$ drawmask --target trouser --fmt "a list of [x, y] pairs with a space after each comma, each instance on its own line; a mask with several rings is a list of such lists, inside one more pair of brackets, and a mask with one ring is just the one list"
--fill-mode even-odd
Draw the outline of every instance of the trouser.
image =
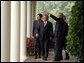
[[62, 49], [64, 44], [63, 39], [56, 39], [55, 45], [54, 49], [55, 55], [54, 59], [59, 61], [60, 60], [62, 59]]
[[41, 41], [38, 39], [37, 38], [35, 45], [35, 57], [37, 57], [37, 55], [41, 56]]
[[46, 39], [42, 41], [42, 56], [46, 58], [48, 57], [49, 47], [48, 40]]
[[66, 49], [67, 44], [65, 43], [63, 47], [63, 48], [65, 52], [65, 57], [66, 55], [65, 59], [69, 59], [69, 55]]
[[58, 45], [58, 47], [56, 44], [55, 49], [55, 58], [53, 59], [57, 60], [61, 60], [62, 58], [62, 47]]
[[62, 39], [56, 39], [55, 47], [54, 50], [55, 54], [55, 58], [53, 59], [58, 60], [59, 60], [63, 59], [62, 54], [62, 49], [64, 49], [65, 51], [66, 58], [70, 56], [69, 55], [67, 51], [66, 52], [66, 39], [64, 38]]

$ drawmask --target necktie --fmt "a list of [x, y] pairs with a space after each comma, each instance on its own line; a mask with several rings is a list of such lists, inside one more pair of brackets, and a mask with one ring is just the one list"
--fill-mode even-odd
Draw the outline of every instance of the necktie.
[[45, 21], [44, 23], [44, 27], [45, 27], [47, 23]]

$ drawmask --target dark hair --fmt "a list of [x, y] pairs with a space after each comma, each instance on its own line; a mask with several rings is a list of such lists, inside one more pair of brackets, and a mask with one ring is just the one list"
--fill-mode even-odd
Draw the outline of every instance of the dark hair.
[[42, 15], [45, 16], [48, 18], [50, 17], [46, 14]]
[[39, 13], [40, 14], [36, 14], [40, 16], [41, 19], [43, 15]]

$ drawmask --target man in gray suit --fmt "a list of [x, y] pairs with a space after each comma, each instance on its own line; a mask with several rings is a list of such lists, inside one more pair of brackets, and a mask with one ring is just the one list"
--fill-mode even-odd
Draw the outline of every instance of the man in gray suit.
[[37, 14], [37, 20], [34, 20], [33, 25], [33, 36], [35, 40], [35, 50], [34, 48], [35, 52], [35, 59], [37, 59], [37, 52], [39, 56], [40, 59], [41, 57], [41, 47], [40, 34], [40, 22], [42, 22], [41, 17], [42, 19], [42, 14], [38, 13], [40, 14]]

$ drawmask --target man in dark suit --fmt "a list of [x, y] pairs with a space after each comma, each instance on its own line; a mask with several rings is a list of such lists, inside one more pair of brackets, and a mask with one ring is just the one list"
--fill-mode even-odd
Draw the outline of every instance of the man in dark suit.
[[41, 31], [42, 43], [42, 52], [43, 60], [47, 60], [48, 56], [49, 48], [49, 41], [53, 34], [53, 27], [52, 23], [48, 21], [48, 17], [49, 18], [47, 14], [44, 14], [43, 17], [43, 23], [41, 25], [41, 29], [40, 27]]
[[37, 21], [36, 19], [33, 23], [33, 36], [35, 40], [34, 42], [35, 44], [35, 50], [34, 48], [35, 54], [35, 59], [37, 59], [37, 52], [39, 56], [40, 59], [41, 57], [41, 47], [40, 34], [40, 23], [42, 20], [41, 21], [42, 15], [43, 14], [38, 14], [37, 17]]
[[[50, 14], [50, 17], [56, 21], [55, 32], [55, 37], [56, 41], [55, 46], [55, 56], [54, 60], [57, 61], [59, 61], [63, 59], [62, 56], [62, 49], [64, 48], [65, 50], [66, 47], [66, 38], [68, 31], [68, 26], [66, 22], [65, 21], [65, 15], [64, 17], [63, 13], [57, 13], [56, 16], [55, 16], [51, 14], [47, 13], [49, 16]], [[67, 52], [65, 51], [66, 55], [66, 59], [69, 59], [69, 56]]]

